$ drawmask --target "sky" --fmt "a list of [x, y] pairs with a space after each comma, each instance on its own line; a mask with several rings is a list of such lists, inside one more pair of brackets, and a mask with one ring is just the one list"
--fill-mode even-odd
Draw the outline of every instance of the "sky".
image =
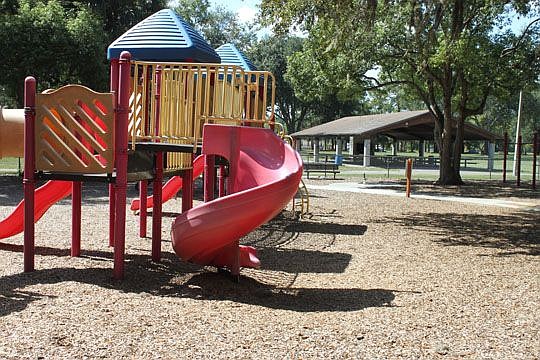
[[247, 22], [254, 20], [258, 11], [258, 7], [260, 4], [260, 0], [225, 0], [227, 1], [219, 0], [211, 0], [212, 6], [220, 6], [224, 7], [229, 10], [236, 12], [238, 16], [240, 21]]

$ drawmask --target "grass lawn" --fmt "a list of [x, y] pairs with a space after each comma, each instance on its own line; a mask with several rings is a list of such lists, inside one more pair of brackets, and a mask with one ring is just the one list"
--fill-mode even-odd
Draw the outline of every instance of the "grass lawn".
[[[9, 174], [18, 173], [19, 169], [19, 158], [1, 158], [0, 161], [0, 174]], [[20, 161], [20, 168], [22, 172], [24, 164], [24, 163], [22, 159]]]

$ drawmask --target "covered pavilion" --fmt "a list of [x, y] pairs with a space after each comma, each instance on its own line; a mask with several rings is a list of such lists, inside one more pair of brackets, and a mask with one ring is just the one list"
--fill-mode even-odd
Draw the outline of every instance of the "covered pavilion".
[[[326, 123], [302, 130], [291, 135], [296, 141], [298, 151], [302, 139], [312, 139], [315, 162], [319, 159], [320, 141], [329, 138], [336, 140], [336, 159], [342, 159], [343, 145], [348, 142], [349, 155], [353, 157], [359, 154], [363, 154], [363, 166], [370, 166], [371, 146], [372, 140], [377, 136], [383, 135], [393, 139], [393, 154], [396, 155], [397, 149], [396, 144], [398, 140], [415, 140], [419, 142], [419, 158], [424, 157], [425, 141], [434, 141], [435, 117], [428, 111], [424, 109], [419, 111], [405, 111], [393, 113], [345, 117]], [[486, 141], [488, 145], [488, 163], [492, 164], [495, 150], [495, 141], [502, 137], [473, 125], [465, 123], [464, 130], [464, 140]]]

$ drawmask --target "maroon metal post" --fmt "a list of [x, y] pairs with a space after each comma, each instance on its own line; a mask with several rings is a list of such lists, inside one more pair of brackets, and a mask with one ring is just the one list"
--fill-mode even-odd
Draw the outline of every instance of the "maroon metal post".
[[79, 257], [81, 250], [81, 225], [82, 191], [82, 183], [79, 181], [73, 181], [72, 184], [72, 233], [71, 256], [74, 257]]
[[25, 78], [24, 93], [24, 114], [25, 118], [24, 137], [24, 175], [23, 179], [24, 199], [24, 235], [23, 250], [24, 272], [29, 272], [34, 271], [35, 241], [34, 224], [34, 212], [35, 170], [35, 116], [36, 94], [36, 80], [32, 77]]
[[204, 174], [204, 202], [210, 201], [214, 199], [215, 177], [215, 155], [205, 155]]
[[[139, 182], [139, 197], [140, 201], [139, 212], [139, 237], [146, 237], [147, 231], [147, 215], [148, 213], [147, 208], [148, 180], [143, 180]], [[146, 92], [144, 95], [146, 99], [145, 104], [144, 115], [146, 120], [145, 125], [145, 130], [144, 134], [146, 135], [150, 132], [149, 111], [150, 98], [151, 96], [150, 85], [152, 77], [152, 71], [149, 71], [144, 79]]]
[[[182, 212], [185, 212], [193, 207], [193, 169], [192, 167], [189, 169], [184, 169], [182, 176]], [[193, 164], [194, 157], [192, 153], [191, 158], [191, 163]]]
[[125, 51], [121, 53], [119, 65], [118, 104], [118, 108], [116, 112], [116, 125], [117, 143], [115, 144], [116, 162], [116, 193], [114, 233], [114, 266], [113, 275], [115, 279], [122, 279], [124, 275], [125, 232], [126, 204], [127, 180], [127, 162], [128, 158], [127, 154], [128, 134], [128, 121], [129, 109], [131, 56], [129, 52]]
[[[109, 186], [109, 246], [114, 246], [115, 229], [114, 231], [116, 201], [115, 188], [115, 184], [111, 183]], [[113, 103], [115, 114], [118, 107], [118, 92], [119, 70], [119, 59], [112, 59], [110, 66], [110, 90], [114, 95]], [[117, 144], [119, 134], [115, 133], [115, 138], [114, 143]]]
[[[153, 185], [153, 205], [152, 218], [153, 222], [152, 229], [152, 260], [156, 262], [160, 261], [161, 253], [161, 238], [162, 216], [162, 192], [163, 170], [163, 152], [157, 152], [156, 155], [155, 175]], [[155, 131], [154, 135], [158, 137], [160, 130], [160, 114], [161, 92], [162, 71], [160, 66], [157, 66], [155, 74], [156, 79], [155, 108]]]
[[520, 187], [521, 167], [521, 162], [522, 142], [522, 137], [523, 136], [519, 135], [517, 141], [517, 146], [516, 163], [517, 161], [516, 168], [516, 177], [517, 175], [516, 182], [516, 187]]
[[536, 191], [536, 180], [537, 156], [539, 144], [538, 143], [539, 139], [538, 138], [538, 132], [535, 132], [533, 136], [533, 154], [532, 175], [532, 189]]
[[225, 196], [225, 184], [226, 174], [226, 170], [224, 165], [220, 165], [219, 168], [219, 173], [218, 192], [218, 196], [221, 197]]
[[139, 182], [139, 197], [140, 201], [139, 212], [139, 237], [146, 237], [147, 231], [147, 192], [148, 194], [147, 185], [147, 180], [143, 180]]
[[504, 133], [503, 148], [503, 183], [507, 182], [506, 181], [507, 160], [508, 150], [508, 133], [506, 132]]

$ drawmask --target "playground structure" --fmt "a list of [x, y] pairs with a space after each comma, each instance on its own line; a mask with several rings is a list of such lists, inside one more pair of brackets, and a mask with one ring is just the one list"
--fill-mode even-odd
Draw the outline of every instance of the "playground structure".
[[[171, 10], [163, 10], [147, 18], [109, 46], [111, 92], [98, 93], [79, 85], [70, 85], [36, 95], [36, 80], [30, 77], [25, 80], [25, 110], [16, 110], [1, 118], [0, 125], [21, 127], [21, 114], [24, 114], [24, 199], [10, 216], [0, 224], [0, 237], [7, 237], [24, 230], [24, 272], [34, 271], [34, 224], [52, 204], [72, 193], [72, 256], [80, 256], [82, 184], [89, 181], [108, 183], [110, 198], [109, 245], [114, 247], [114, 278], [121, 279], [124, 275], [126, 191], [128, 181], [140, 181], [140, 198], [138, 202], [141, 237], [146, 235], [146, 209], [152, 206], [152, 259], [159, 262], [161, 254], [162, 203], [182, 187], [182, 214], [175, 220], [171, 234], [174, 251], [183, 259], [200, 264], [228, 268], [233, 275], [238, 275], [241, 266], [258, 267], [255, 249], [239, 246], [238, 239], [275, 216], [294, 196], [301, 180], [302, 162], [296, 151], [274, 132], [274, 83], [272, 74], [262, 71], [246, 71], [240, 66], [216, 63], [142, 60], [144, 53], [139, 47], [134, 47], [134, 61], [128, 51], [121, 51], [130, 33], [160, 21], [172, 21], [187, 34], [194, 34]], [[200, 173], [204, 173], [204, 203], [193, 209], [193, 181]], [[200, 57], [187, 59], [193, 61], [212, 59], [211, 52], [204, 47]], [[147, 183], [150, 179], [153, 183], [153, 198], [147, 198]], [[173, 176], [175, 184], [161, 185], [165, 175]], [[35, 190], [36, 180], [50, 180], [42, 188]], [[20, 149], [12, 148], [9, 156], [19, 156]], [[179, 53], [164, 52], [168, 56], [177, 57]], [[0, 148], [6, 148], [6, 143], [0, 143]], [[216, 166], [220, 174], [216, 180]]]

